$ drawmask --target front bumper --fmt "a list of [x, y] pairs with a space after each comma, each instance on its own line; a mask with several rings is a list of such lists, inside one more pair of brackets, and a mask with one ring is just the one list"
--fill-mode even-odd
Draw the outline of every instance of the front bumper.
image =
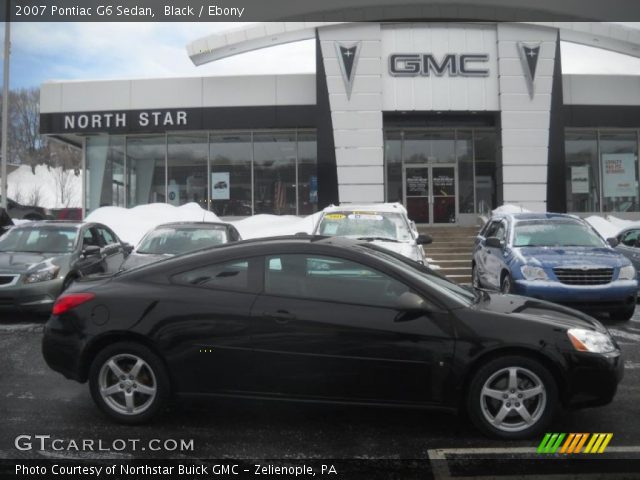
[[571, 352], [565, 356], [568, 366], [568, 375], [563, 403], [570, 408], [579, 408], [600, 406], [608, 404], [612, 401], [616, 393], [618, 385], [624, 376], [624, 361], [619, 351], [608, 354], [599, 354], [580, 352]]
[[636, 280], [617, 280], [604, 285], [569, 285], [554, 281], [530, 281], [519, 279], [514, 281], [514, 293], [525, 296], [586, 309], [602, 309], [621, 308], [635, 303], [638, 290], [638, 284]]
[[62, 289], [63, 279], [59, 278], [53, 280], [30, 284], [23, 284], [21, 281], [14, 285], [7, 287], [0, 287], [0, 313], [18, 312], [31, 313], [49, 314], [55, 301]]

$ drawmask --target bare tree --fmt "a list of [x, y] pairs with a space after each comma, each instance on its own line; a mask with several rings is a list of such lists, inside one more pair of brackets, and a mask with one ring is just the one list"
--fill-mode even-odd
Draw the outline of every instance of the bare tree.
[[74, 171], [66, 169], [62, 167], [57, 167], [53, 169], [53, 175], [56, 188], [56, 202], [58, 206], [68, 208], [74, 199], [75, 195]]
[[9, 190], [9, 197], [19, 204], [23, 203], [23, 194], [20, 183], [15, 183], [13, 186], [13, 195]]
[[35, 186], [34, 186], [29, 195], [27, 199], [27, 204], [30, 206], [40, 206], [40, 205], [42, 198], [42, 187], [39, 185]]

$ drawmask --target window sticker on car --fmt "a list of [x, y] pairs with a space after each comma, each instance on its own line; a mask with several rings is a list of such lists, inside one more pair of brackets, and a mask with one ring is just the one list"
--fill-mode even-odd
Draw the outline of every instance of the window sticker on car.
[[324, 218], [330, 220], [342, 220], [347, 217], [343, 214], [333, 213], [335, 214], [326, 214]]
[[354, 212], [349, 214], [348, 218], [352, 220], [362, 220], [381, 221], [385, 218], [381, 215], [377, 214], [374, 212]]

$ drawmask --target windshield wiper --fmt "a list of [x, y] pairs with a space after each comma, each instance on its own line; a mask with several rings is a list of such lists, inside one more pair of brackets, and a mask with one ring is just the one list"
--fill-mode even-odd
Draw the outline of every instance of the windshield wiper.
[[388, 237], [368, 236], [370, 237], [358, 237], [357, 240], [372, 241], [385, 241], [397, 243], [401, 243], [398, 240]]

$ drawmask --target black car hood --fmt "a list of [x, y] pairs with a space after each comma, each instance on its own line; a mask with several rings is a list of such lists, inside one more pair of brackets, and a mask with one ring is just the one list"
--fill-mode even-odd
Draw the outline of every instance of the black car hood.
[[126, 258], [125, 262], [121, 265], [121, 270], [128, 270], [140, 266], [148, 264], [168, 258], [174, 257], [170, 254], [140, 254], [133, 252]]
[[576, 310], [553, 303], [517, 295], [508, 295], [482, 291], [483, 297], [475, 306], [478, 310], [512, 315], [526, 321], [533, 321], [563, 328], [578, 328], [606, 332], [606, 330], [602, 324], [590, 316]]
[[45, 262], [50, 263], [59, 264], [58, 257], [67, 256], [70, 254], [44, 253], [12, 252], [0, 252], [0, 271], [14, 273], [24, 273]]

